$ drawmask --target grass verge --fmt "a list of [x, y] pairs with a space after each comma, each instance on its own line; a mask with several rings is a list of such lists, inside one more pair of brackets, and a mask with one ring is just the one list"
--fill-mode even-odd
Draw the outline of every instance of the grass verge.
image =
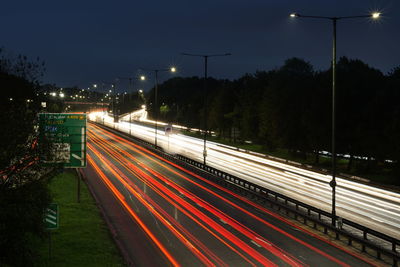
[[111, 237], [107, 226], [103, 220], [95, 203], [87, 188], [85, 183], [81, 182], [81, 201], [77, 204], [77, 176], [75, 172], [71, 171], [67, 171], [54, 177], [50, 183], [50, 189], [53, 199], [53, 203], [59, 204], [59, 229], [51, 231], [51, 259], [49, 262], [49, 248], [48, 240], [38, 246], [40, 258], [36, 266], [124, 266], [123, 260], [114, 242]]

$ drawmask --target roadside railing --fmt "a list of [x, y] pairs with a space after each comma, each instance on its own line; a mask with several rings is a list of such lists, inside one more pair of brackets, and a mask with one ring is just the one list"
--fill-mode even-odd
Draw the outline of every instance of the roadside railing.
[[[188, 164], [185, 167], [200, 174], [198, 170], [211, 174], [219, 178], [218, 184], [221, 184], [221, 178], [225, 184], [235, 185], [245, 194], [249, 193], [254, 196], [269, 203], [271, 208], [276, 209], [283, 212], [297, 220], [311, 226], [316, 229], [321, 229], [326, 234], [332, 233], [337, 240], [347, 238], [347, 244], [354, 247], [359, 248], [363, 252], [375, 251], [375, 257], [381, 260], [383, 255], [391, 259], [393, 266], [397, 266], [400, 259], [400, 255], [398, 251], [400, 248], [400, 240], [374, 230], [344, 218], [339, 218], [338, 223], [338, 227], [334, 227], [330, 222], [332, 217], [331, 213], [322, 210], [281, 194], [265, 188], [209, 166], [205, 166], [204, 164], [180, 155], [174, 156], [168, 155], [168, 159], [175, 158]], [[202, 175], [208, 178], [213, 178], [209, 175]], [[189, 168], [193, 166], [196, 168]]]
[[266, 188], [204, 164], [181, 155], [172, 155], [158, 149], [155, 149], [153, 144], [131, 136], [123, 132], [112, 129], [106, 126], [109, 130], [116, 131], [133, 139], [153, 152], [185, 168], [219, 184], [232, 189], [238, 191], [244, 195], [253, 197], [266, 204], [268, 203], [270, 208], [284, 214], [313, 228], [321, 231], [325, 234], [333, 235], [336, 240], [347, 241], [347, 244], [373, 256], [380, 260], [389, 261], [394, 266], [398, 266], [400, 259], [400, 240], [374, 230], [344, 218], [338, 218], [337, 225], [339, 227], [334, 227], [331, 223], [332, 214]]

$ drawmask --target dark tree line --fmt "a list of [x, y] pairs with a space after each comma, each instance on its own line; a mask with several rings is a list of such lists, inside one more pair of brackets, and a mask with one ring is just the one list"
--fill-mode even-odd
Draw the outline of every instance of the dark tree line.
[[32, 247], [32, 242], [39, 237], [45, 237], [43, 221], [43, 211], [50, 201], [47, 183], [43, 177], [44, 169], [37, 163], [38, 151], [36, 141], [37, 134], [35, 128], [37, 120], [37, 113], [40, 109], [40, 103], [37, 98], [38, 80], [44, 70], [43, 65], [39, 60], [31, 61], [24, 56], [10, 57], [0, 50], [0, 121], [1, 125], [0, 138], [0, 256], [0, 266], [32, 266], [35, 260], [35, 254]]
[[[229, 138], [237, 143], [249, 140], [261, 144], [270, 151], [278, 149], [286, 149], [290, 152], [302, 155], [314, 155], [317, 163], [320, 156], [319, 151], [331, 151], [332, 76], [331, 69], [316, 71], [310, 63], [298, 58], [287, 59], [280, 68], [269, 71], [259, 71], [253, 74], [247, 74], [235, 81], [208, 79], [207, 125], [222, 138]], [[355, 158], [364, 157], [364, 169], [375, 168], [389, 159], [395, 161], [395, 171], [400, 172], [399, 162], [400, 152], [400, 67], [386, 75], [359, 60], [353, 60], [343, 57], [338, 61], [337, 68], [336, 114], [337, 128], [337, 153], [350, 156], [348, 163], [348, 170], [352, 169]], [[181, 124], [191, 127], [203, 127], [204, 115], [204, 98], [203, 79], [196, 77], [170, 79], [159, 86], [160, 119]], [[154, 92], [148, 94], [148, 103], [151, 115]]]

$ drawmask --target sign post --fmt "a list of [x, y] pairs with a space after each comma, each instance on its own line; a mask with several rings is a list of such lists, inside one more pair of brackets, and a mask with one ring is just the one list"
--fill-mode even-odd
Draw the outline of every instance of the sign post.
[[45, 228], [50, 231], [48, 232], [49, 236], [49, 258], [51, 262], [51, 230], [53, 230], [58, 229], [59, 225], [59, 213], [58, 204], [53, 203], [52, 202], [46, 210], [45, 209], [44, 218]]
[[65, 167], [70, 168], [81, 168], [86, 167], [86, 114], [54, 113], [39, 113], [39, 140], [42, 148], [46, 148], [41, 156], [41, 162], [45, 164], [52, 165], [61, 164]]
[[[87, 119], [86, 114], [60, 113], [39, 113], [39, 141], [42, 151], [40, 158], [41, 163], [47, 165], [58, 165], [67, 168], [83, 168], [87, 166], [86, 155], [86, 127]], [[78, 176], [77, 184], [78, 204], [80, 201], [80, 176]]]
[[168, 147], [168, 151], [170, 148], [170, 141], [169, 143], [170, 139], [169, 139], [171, 132], [172, 134], [173, 126], [170, 124], [168, 124], [165, 128], [165, 135], [167, 135]]

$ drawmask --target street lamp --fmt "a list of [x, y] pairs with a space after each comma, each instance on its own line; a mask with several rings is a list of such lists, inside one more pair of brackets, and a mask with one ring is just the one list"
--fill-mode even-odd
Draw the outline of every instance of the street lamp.
[[382, 13], [376, 12], [373, 13], [368, 15], [351, 16], [337, 17], [315, 16], [302, 15], [297, 13], [290, 14], [290, 17], [295, 18], [297, 17], [302, 18], [323, 19], [327, 20], [331, 20], [333, 25], [333, 38], [332, 61], [332, 138], [331, 142], [332, 150], [332, 179], [329, 184], [332, 188], [332, 225], [336, 227], [336, 193], [335, 189], [337, 184], [336, 181], [336, 146], [335, 142], [336, 136], [335, 106], [336, 90], [336, 29], [337, 21], [345, 19], [366, 18], [378, 19]]
[[207, 130], [208, 132], [207, 125], [207, 81], [208, 77], [207, 76], [208, 58], [211, 57], [230, 56], [231, 54], [232, 53], [218, 54], [198, 54], [180, 53], [185, 56], [202, 57], [204, 58], [204, 132], [203, 137], [204, 137], [203, 158], [203, 164], [206, 165], [207, 149], [206, 150]]
[[[117, 80], [123, 79], [125, 80], [129, 80], [129, 91], [132, 91], [132, 95], [133, 94], [135, 82], [134, 84], [135, 79], [137, 81], [145, 81], [146, 79], [146, 77], [142, 75], [138, 77], [118, 77]], [[131, 99], [132, 101], [132, 98]]]
[[[157, 125], [158, 113], [157, 102], [158, 84], [158, 72], [172, 72], [172, 73], [176, 72], [176, 68], [174, 67], [172, 67], [168, 69], [144, 69], [142, 68], [141, 70], [154, 72], [155, 76], [155, 84], [154, 107], [155, 126], [155, 140], [154, 144], [156, 149], [157, 149]], [[142, 77], [144, 77], [143, 75]]]
[[114, 121], [114, 123], [119, 121], [117, 120], [119, 119], [117, 119], [115, 110], [116, 106], [115, 99], [116, 101], [116, 92], [115, 94], [116, 87], [115, 83], [109, 82], [102, 82], [103, 86], [105, 84], [107, 84], [111, 85], [112, 91], [110, 88], [109, 93], [113, 92], [113, 96], [114, 96], [112, 100], [112, 110]]

